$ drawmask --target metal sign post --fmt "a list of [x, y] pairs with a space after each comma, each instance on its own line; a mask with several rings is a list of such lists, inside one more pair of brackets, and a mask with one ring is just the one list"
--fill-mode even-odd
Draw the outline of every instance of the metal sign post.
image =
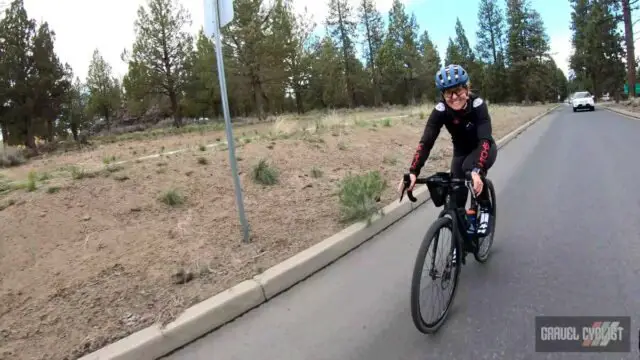
[[[232, 0], [205, 0], [205, 30], [209, 36], [215, 35], [215, 48], [216, 52], [218, 73], [225, 124], [226, 136], [228, 145], [229, 157], [235, 189], [236, 202], [238, 209], [240, 221], [243, 229], [243, 241], [246, 243], [250, 241], [249, 232], [249, 228], [244, 209], [242, 191], [240, 181], [238, 174], [234, 140], [233, 136], [229, 110], [222, 51], [222, 43], [220, 33], [220, 28], [230, 22], [233, 17], [233, 5]], [[212, 19], [207, 15], [213, 15]]]

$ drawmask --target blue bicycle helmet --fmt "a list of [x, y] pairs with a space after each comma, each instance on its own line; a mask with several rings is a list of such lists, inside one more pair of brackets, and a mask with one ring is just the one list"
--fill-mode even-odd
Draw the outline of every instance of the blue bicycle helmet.
[[469, 81], [469, 77], [467, 72], [461, 65], [451, 64], [441, 68], [435, 75], [435, 80], [436, 86], [441, 92], [447, 89], [456, 87], [460, 85], [465, 85]]

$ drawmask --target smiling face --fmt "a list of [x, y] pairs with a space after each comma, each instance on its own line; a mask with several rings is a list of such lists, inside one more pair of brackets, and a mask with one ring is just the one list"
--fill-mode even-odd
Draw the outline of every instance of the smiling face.
[[447, 89], [443, 94], [446, 102], [449, 107], [455, 110], [460, 110], [464, 108], [469, 97], [469, 92], [468, 88], [461, 86], [449, 89]]

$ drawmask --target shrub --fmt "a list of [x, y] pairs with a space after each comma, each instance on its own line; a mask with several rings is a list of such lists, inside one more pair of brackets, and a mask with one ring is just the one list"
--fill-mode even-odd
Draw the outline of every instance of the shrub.
[[316, 167], [315, 167], [311, 169], [311, 176], [314, 178], [318, 178], [322, 177], [323, 173], [322, 170], [321, 170]]
[[26, 188], [28, 192], [35, 191], [37, 188], [37, 173], [34, 171], [30, 171], [28, 175], [28, 179], [26, 184]]
[[0, 146], [0, 167], [9, 167], [18, 166], [26, 163], [26, 159], [23, 152], [21, 150], [14, 147], [9, 147], [5, 148]]
[[185, 201], [185, 196], [182, 195], [178, 190], [174, 189], [171, 189], [166, 191], [160, 196], [159, 200], [167, 205], [174, 207], [177, 206], [182, 205]]
[[113, 155], [111, 156], [106, 156], [103, 158], [103, 162], [105, 165], [109, 165], [111, 163], [116, 161], [116, 157]]
[[207, 158], [203, 157], [199, 157], [197, 160], [198, 164], [203, 165], [205, 165], [209, 163], [209, 160]]
[[343, 179], [340, 185], [339, 198], [340, 206], [341, 220], [345, 222], [365, 220], [370, 221], [372, 216], [378, 212], [376, 203], [378, 202], [382, 193], [387, 187], [387, 183], [382, 177], [379, 171], [371, 171], [362, 175], [349, 175]]
[[255, 165], [252, 170], [252, 177], [254, 181], [260, 184], [265, 185], [273, 185], [277, 183], [279, 179], [279, 175], [277, 169], [268, 164], [265, 159], [261, 159], [258, 164]]

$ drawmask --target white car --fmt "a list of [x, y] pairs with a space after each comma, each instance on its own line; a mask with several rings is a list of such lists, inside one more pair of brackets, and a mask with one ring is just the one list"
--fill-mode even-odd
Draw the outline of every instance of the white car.
[[572, 97], [571, 104], [572, 102], [573, 111], [575, 112], [580, 109], [587, 109], [594, 112], [594, 97], [587, 91], [582, 92], [576, 92]]

